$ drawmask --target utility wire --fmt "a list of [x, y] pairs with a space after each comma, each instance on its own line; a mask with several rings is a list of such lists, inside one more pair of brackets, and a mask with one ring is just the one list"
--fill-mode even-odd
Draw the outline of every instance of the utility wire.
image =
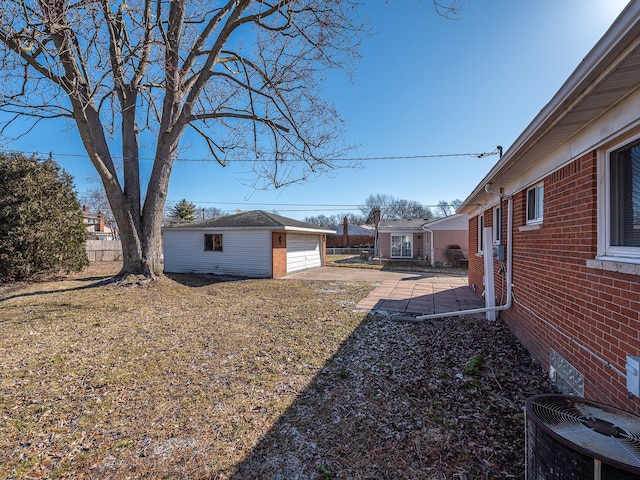
[[[429, 159], [437, 158], [460, 157], [485, 158], [501, 153], [501, 147], [497, 147], [494, 151], [478, 153], [456, 153], [413, 155], [384, 156], [372, 157], [357, 157], [327, 158], [326, 161], [339, 162], [354, 162], [377, 161], [400, 160]], [[239, 162], [305, 162], [309, 160], [296, 158], [284, 159], [273, 159], [248, 158], [244, 159], [226, 159], [221, 161], [225, 164]], [[175, 158], [174, 162], [199, 163], [214, 163], [218, 161], [214, 159], [198, 158]], [[58, 157], [64, 157], [88, 159], [87, 154], [77, 154], [48, 152], [49, 158]], [[36, 151], [31, 152], [11, 150], [12, 153], [21, 154], [27, 156], [40, 156], [42, 152]], [[153, 161], [154, 157], [138, 157], [142, 161]], [[112, 156], [113, 159], [121, 159], [124, 157], [118, 156]]]
[[[297, 203], [281, 203], [259, 202], [246, 202], [240, 201], [236, 202], [202, 201], [196, 201], [190, 200], [190, 202], [198, 205], [203, 204], [228, 205], [241, 205], [245, 206], [249, 205], [256, 206], [269, 206], [278, 207], [282, 206], [289, 207], [329, 207], [352, 208], [359, 208], [365, 206], [362, 204], [319, 204]], [[439, 204], [429, 205], [421, 204], [422, 207], [434, 208], [441, 206], [454, 206], [454, 204]], [[394, 203], [387, 205], [380, 205], [381, 208], [395, 207]], [[167, 203], [177, 203], [181, 200], [167, 200]]]

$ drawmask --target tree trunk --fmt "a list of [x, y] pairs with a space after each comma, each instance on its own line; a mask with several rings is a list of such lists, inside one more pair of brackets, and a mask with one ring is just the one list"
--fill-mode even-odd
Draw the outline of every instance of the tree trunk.
[[[20, 1], [0, 10], [9, 17], [0, 30], [0, 48], [17, 56], [3, 63], [3, 75], [14, 75], [16, 80], [0, 84], [1, 109], [15, 117], [10, 123], [24, 115], [40, 120], [72, 115], [86, 151], [100, 177], [119, 230], [123, 251], [123, 265], [120, 275], [143, 275], [153, 278], [162, 274], [162, 223], [169, 179], [180, 138], [189, 124], [205, 140], [214, 160], [220, 162], [244, 147], [256, 154], [264, 144], [265, 158], [302, 160], [300, 177], [296, 167], [280, 169], [278, 161], [255, 172], [277, 187], [316, 175], [333, 166], [324, 151], [327, 141], [339, 130], [333, 108], [315, 95], [316, 77], [324, 67], [341, 66], [344, 55], [352, 54], [357, 43], [349, 39], [362, 28], [351, 21], [352, 2], [280, 1], [226, 0], [222, 2], [159, 1], [141, 0], [117, 5], [111, 2], [67, 2], [63, 0]], [[155, 134], [155, 159], [143, 199], [140, 181], [139, 127]], [[117, 130], [120, 126], [123, 171], [117, 169], [108, 135]], [[62, 98], [39, 99], [47, 83], [67, 95], [72, 107]], [[232, 49], [246, 35], [257, 42], [254, 48]]]

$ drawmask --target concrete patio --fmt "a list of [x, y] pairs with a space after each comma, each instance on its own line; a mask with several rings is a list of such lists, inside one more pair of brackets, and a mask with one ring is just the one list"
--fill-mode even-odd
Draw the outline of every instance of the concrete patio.
[[[441, 277], [438, 282], [394, 281], [387, 281], [380, 284], [364, 299], [356, 305], [358, 309], [375, 310], [394, 312], [400, 312], [410, 315], [441, 313], [479, 308], [484, 306], [482, 301], [467, 284], [461, 285], [457, 278], [451, 282], [443, 283]], [[485, 317], [481, 313], [479, 317]]]
[[[357, 304], [358, 309], [376, 311], [397, 312], [412, 316], [465, 310], [484, 307], [484, 303], [468, 285], [466, 277], [456, 275], [378, 270], [336, 267], [322, 267], [289, 275], [284, 278], [311, 280], [344, 281], [361, 281], [375, 283], [376, 287], [370, 292], [368, 296]], [[477, 314], [477, 318], [485, 318], [485, 314]]]

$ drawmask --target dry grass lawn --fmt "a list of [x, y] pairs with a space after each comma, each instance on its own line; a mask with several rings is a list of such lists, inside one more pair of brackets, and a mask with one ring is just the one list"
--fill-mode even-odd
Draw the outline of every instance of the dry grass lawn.
[[419, 325], [398, 323], [353, 308], [374, 287], [368, 284], [311, 282], [288, 280], [247, 280], [201, 276], [174, 276], [143, 287], [123, 287], [108, 283], [110, 271], [91, 271], [56, 281], [0, 288], [0, 479], [60, 478], [123, 479], [133, 478], [237, 479], [426, 478], [523, 478], [523, 405], [527, 396], [551, 390], [541, 371], [503, 325], [462, 318]]

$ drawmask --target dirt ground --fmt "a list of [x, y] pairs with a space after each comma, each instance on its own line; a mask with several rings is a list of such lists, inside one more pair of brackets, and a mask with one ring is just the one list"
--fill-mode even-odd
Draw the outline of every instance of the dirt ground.
[[254, 280], [196, 275], [175, 275], [146, 286], [122, 287], [108, 282], [114, 265], [94, 265], [82, 273], [51, 282], [0, 287], [0, 361], [0, 478], [90, 478], [94, 479], [163, 478], [216, 479], [471, 479], [524, 478], [524, 403], [530, 395], [554, 391], [544, 373], [502, 323], [459, 317], [419, 324], [397, 323], [388, 317], [354, 309], [374, 286], [365, 282]]

